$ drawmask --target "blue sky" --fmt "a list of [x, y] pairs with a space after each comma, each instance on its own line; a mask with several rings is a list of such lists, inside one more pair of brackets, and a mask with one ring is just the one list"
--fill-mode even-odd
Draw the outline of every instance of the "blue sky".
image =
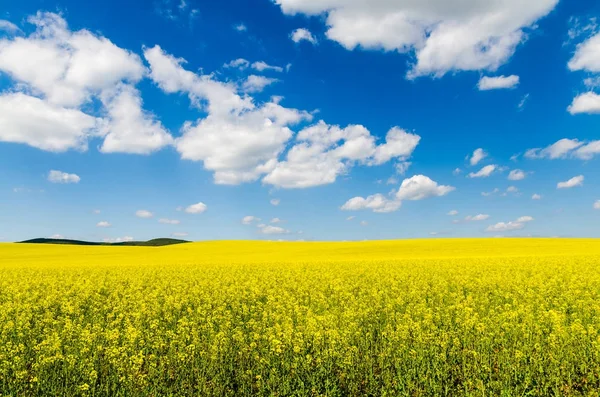
[[59, 235], [68, 238], [114, 241], [173, 236], [192, 240], [227, 239], [344, 240], [473, 236], [600, 236], [600, 20], [600, 3], [589, 1], [532, 0], [524, 6], [521, 1], [429, 1], [292, 0], [220, 1], [169, 0], [116, 2], [0, 0], [0, 240], [11, 241]]

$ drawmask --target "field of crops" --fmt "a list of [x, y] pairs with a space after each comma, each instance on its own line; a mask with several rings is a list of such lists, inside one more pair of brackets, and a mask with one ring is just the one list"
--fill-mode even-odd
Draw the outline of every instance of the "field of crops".
[[50, 395], [55, 396], [201, 396], [205, 395], [334, 396], [597, 396], [600, 389], [600, 241], [579, 239], [444, 239], [350, 243], [213, 242], [161, 247], [97, 247], [14, 244], [0, 244], [0, 396]]

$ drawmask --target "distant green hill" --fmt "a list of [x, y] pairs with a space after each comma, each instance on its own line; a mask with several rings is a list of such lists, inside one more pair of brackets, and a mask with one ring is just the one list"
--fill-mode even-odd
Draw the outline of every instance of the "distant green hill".
[[188, 243], [189, 241], [177, 239], [165, 238], [159, 238], [146, 241], [134, 241], [114, 243], [94, 242], [64, 239], [41, 238], [37, 238], [19, 242], [19, 243], [38, 244], [55, 244], [76, 245], [99, 246], [148, 246], [155, 247], [171, 245], [175, 244]]

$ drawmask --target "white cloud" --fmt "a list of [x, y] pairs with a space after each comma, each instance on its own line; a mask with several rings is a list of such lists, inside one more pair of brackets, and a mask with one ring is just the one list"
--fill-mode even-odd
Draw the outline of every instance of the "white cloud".
[[180, 237], [178, 238], [187, 237], [189, 234], [187, 232], [175, 232], [170, 235], [173, 237]]
[[416, 175], [405, 180], [404, 179], [395, 197], [399, 200], [421, 200], [430, 197], [443, 196], [455, 190], [455, 187], [444, 185], [440, 185], [428, 177], [423, 175]]
[[253, 223], [254, 222], [259, 222], [261, 219], [254, 216], [246, 216], [242, 219], [242, 223], [245, 225], [249, 225]]
[[185, 124], [182, 129], [182, 136], [176, 140], [175, 145], [182, 158], [194, 161], [202, 161], [206, 169], [214, 172], [215, 182], [219, 184], [237, 184], [254, 181], [271, 171], [276, 164], [279, 154], [283, 152], [293, 134], [288, 126], [313, 118], [308, 112], [283, 107], [275, 102], [267, 102], [258, 107], [249, 96], [242, 97], [237, 94], [235, 85], [214, 80], [213, 76], [197, 75], [182, 68], [184, 60], [175, 58], [163, 52], [161, 48], [157, 46], [146, 50], [144, 54], [151, 67], [150, 77], [167, 93], [183, 92], [189, 95], [192, 104], [206, 111], [209, 116]]
[[267, 70], [271, 70], [277, 72], [283, 72], [283, 68], [278, 66], [274, 66], [270, 65], [263, 61], [260, 61], [252, 63], [251, 67], [256, 70], [261, 72]]
[[469, 216], [465, 217], [465, 221], [469, 222], [474, 221], [481, 221], [489, 219], [490, 216], [487, 214], [480, 214], [473, 216]]
[[0, 31], [3, 31], [8, 32], [12, 34], [16, 33], [20, 31], [20, 28], [14, 24], [9, 21], [5, 20], [0, 20]]
[[180, 224], [180, 221], [178, 220], [164, 218], [160, 218], [158, 222], [162, 224], [176, 225]]
[[25, 144], [43, 150], [55, 152], [63, 152], [70, 149], [85, 151], [88, 146], [87, 142], [90, 137], [102, 135], [103, 125], [103, 120], [88, 115], [76, 109], [69, 109], [54, 105], [43, 100], [21, 93], [8, 93], [0, 96], [0, 141]]
[[397, 211], [401, 206], [401, 201], [397, 200], [391, 200], [380, 194], [375, 194], [365, 198], [361, 197], [355, 197], [347, 201], [341, 208], [341, 210], [350, 211], [369, 209], [377, 213], [387, 213]]
[[527, 39], [526, 29], [534, 29], [536, 22], [553, 10], [559, 0], [532, 0], [524, 3], [520, 0], [485, 1], [477, 0], [437, 0], [427, 1], [393, 0], [353, 1], [327, 0], [275, 0], [285, 14], [303, 13], [309, 15], [326, 14], [327, 36], [349, 50], [359, 47], [414, 54], [415, 61], [408, 77], [431, 75], [439, 77], [450, 71], [469, 70], [495, 70], [511, 57], [519, 44]]
[[519, 192], [519, 189], [517, 187], [513, 186], [509, 186], [506, 191], [506, 193], [515, 193]]
[[298, 28], [291, 33], [290, 37], [295, 43], [299, 43], [301, 41], [307, 41], [314, 45], [315, 44], [317, 43], [317, 40], [313, 34], [308, 30], [304, 28]]
[[250, 66], [250, 62], [245, 59], [241, 58], [240, 58], [233, 60], [223, 65], [223, 67], [228, 68], [232, 68], [245, 69], [249, 67]]
[[350, 221], [356, 218], [354, 217], [356, 216], [350, 216], [346, 218], [346, 221]]
[[142, 99], [139, 91], [131, 86], [119, 85], [112, 92], [102, 95], [102, 101], [108, 113], [108, 124], [107, 128], [109, 132], [106, 136], [100, 150], [106, 153], [113, 153], [118, 152], [122, 153], [149, 154], [173, 143], [173, 138], [166, 130], [154, 115], [142, 109]]
[[58, 106], [75, 107], [91, 100], [93, 96], [113, 87], [121, 81], [137, 82], [143, 77], [144, 67], [138, 55], [116, 46], [109, 40], [85, 30], [72, 32], [68, 29], [66, 21], [58, 14], [38, 12], [35, 16], [29, 17], [28, 22], [36, 26], [36, 30], [27, 37], [18, 37], [11, 40], [0, 40], [0, 69], [16, 80], [28, 86], [33, 91], [42, 95], [52, 104]]
[[586, 114], [600, 114], [600, 95], [590, 91], [579, 95], [574, 98], [572, 103], [568, 108], [568, 112], [573, 115], [585, 113]]
[[272, 218], [270, 222], [271, 223], [273, 224], [280, 223], [283, 221], [279, 218]]
[[583, 175], [579, 175], [568, 180], [569, 181], [559, 182], [557, 185], [557, 189], [562, 189], [571, 188], [583, 185], [584, 177]]
[[111, 227], [111, 224], [109, 222], [105, 221], [100, 221], [102, 222], [98, 222], [96, 226], [99, 227], [106, 228]]
[[520, 101], [517, 107], [521, 112], [525, 107], [525, 106], [529, 100], [530, 96], [530, 94], [528, 93], [524, 95]]
[[523, 171], [519, 169], [516, 169], [509, 172], [508, 179], [511, 180], [516, 181], [525, 179], [527, 174]]
[[267, 225], [259, 225], [259, 232], [263, 234], [285, 234], [289, 233], [289, 231], [283, 228], [277, 226]]
[[519, 83], [519, 76], [515, 75], [509, 76], [503, 76], [491, 77], [485, 76], [480, 79], [478, 85], [478, 89], [481, 91], [500, 89], [508, 89], [516, 87]]
[[55, 234], [50, 236], [47, 238], [54, 239], [64, 239], [65, 237], [63, 235], [59, 234]]
[[234, 25], [234, 29], [238, 31], [239, 32], [243, 32], [247, 31], [247, 28], [245, 24], [241, 23]]
[[456, 210], [452, 210], [448, 212], [447, 215], [451, 216], [455, 216], [458, 215], [459, 212]]
[[52, 183], [61, 183], [66, 184], [75, 183], [79, 183], [81, 179], [77, 174], [71, 174], [56, 170], [51, 170], [48, 175], [48, 181]]
[[542, 149], [538, 148], [530, 149], [525, 152], [524, 157], [531, 159], [543, 159], [541, 158], [553, 159], [566, 158], [574, 150], [584, 145], [584, 142], [579, 141], [576, 139], [570, 139], [564, 138], [547, 147]]
[[534, 218], [530, 216], [521, 216], [516, 221], [504, 222], [500, 222], [494, 225], [489, 226], [485, 231], [488, 232], [502, 232], [518, 230], [525, 228], [525, 224], [534, 220]]
[[494, 188], [492, 191], [488, 192], [482, 192], [481, 195], [485, 197], [488, 197], [493, 195], [499, 193], [500, 190], [498, 188]]
[[593, 204], [593, 208], [597, 210], [600, 210], [600, 200], [598, 200]]
[[592, 141], [579, 148], [573, 152], [573, 156], [580, 159], [584, 160], [588, 160], [592, 159], [595, 155], [600, 154], [600, 140], [595, 140], [597, 141]]
[[395, 166], [396, 174], [404, 176], [407, 171], [412, 164], [412, 163], [407, 161], [403, 161], [396, 164]]
[[403, 161], [410, 157], [420, 140], [419, 136], [405, 131], [397, 127], [390, 129], [386, 136], [386, 142], [379, 145], [375, 144], [375, 139], [363, 125], [350, 125], [342, 129], [338, 126], [333, 126], [321, 121], [316, 124], [303, 129], [297, 134], [295, 145], [289, 150], [285, 161], [278, 162], [270, 173], [262, 181], [266, 183], [285, 188], [303, 188], [333, 183], [339, 175], [348, 171], [355, 163], [359, 163], [372, 166], [382, 164], [394, 158]]
[[473, 153], [469, 160], [471, 166], [477, 165], [479, 162], [488, 156], [488, 153], [483, 150], [482, 148], [477, 148]]
[[280, 203], [280, 199], [271, 199], [270, 202], [270, 204], [274, 206], [278, 206]]
[[533, 194], [531, 198], [533, 200], [541, 200], [542, 198], [542, 196], [538, 194]]
[[360, 224], [362, 226], [367, 226], [368, 224], [368, 222], [366, 221], [361, 221]]
[[95, 209], [91, 211], [95, 214], [99, 214], [102, 212], [98, 209]]
[[569, 61], [568, 66], [571, 71], [575, 71], [600, 72], [600, 33], [598, 33], [578, 45], [575, 53], [572, 59]]
[[455, 176], [460, 175], [462, 172], [463, 171], [459, 168], [457, 168], [453, 170], [452, 174]]
[[207, 209], [207, 205], [201, 202], [198, 202], [198, 203], [190, 205], [189, 206], [185, 208], [185, 212], [191, 214], [200, 214], [206, 211]]
[[108, 243], [116, 243], [129, 242], [134, 241], [134, 238], [130, 236], [124, 236], [126, 237], [109, 238], [105, 238], [104, 237], [103, 242]]
[[263, 91], [265, 87], [270, 85], [279, 81], [278, 79], [255, 75], [249, 75], [243, 83], [242, 86], [243, 91], [249, 93], [255, 93]]
[[498, 165], [487, 165], [482, 168], [482, 169], [475, 173], [472, 172], [468, 174], [469, 179], [470, 178], [480, 178], [489, 177], [494, 171], [498, 169]]
[[137, 210], [135, 214], [137, 217], [146, 219], [151, 218], [153, 217], [153, 213], [149, 211], [145, 210]]

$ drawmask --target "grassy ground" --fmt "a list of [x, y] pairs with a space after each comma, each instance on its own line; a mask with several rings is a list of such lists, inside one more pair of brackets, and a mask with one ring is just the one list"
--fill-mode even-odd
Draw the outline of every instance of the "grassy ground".
[[307, 243], [231, 242], [194, 243], [162, 247], [130, 247], [0, 244], [0, 396], [56, 395], [120, 395], [124, 396], [203, 395], [452, 396], [597, 395], [600, 385], [600, 241], [580, 239], [445, 239], [346, 243]]

